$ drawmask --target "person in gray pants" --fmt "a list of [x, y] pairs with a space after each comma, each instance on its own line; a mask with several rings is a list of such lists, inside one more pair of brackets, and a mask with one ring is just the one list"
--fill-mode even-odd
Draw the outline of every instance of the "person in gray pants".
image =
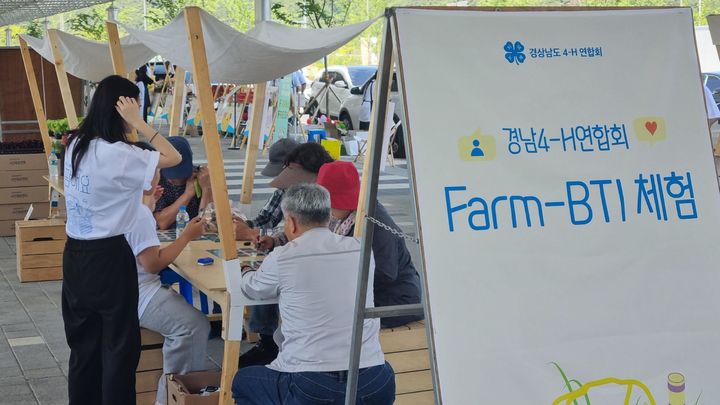
[[159, 272], [175, 260], [189, 242], [203, 235], [204, 221], [199, 217], [192, 219], [175, 241], [162, 248], [156, 232], [157, 225], [152, 213], [152, 207], [158, 194], [155, 189], [159, 180], [159, 170], [152, 182], [153, 189], [143, 195], [144, 204], [138, 204], [138, 209], [130, 227], [130, 232], [124, 235], [136, 258], [138, 285], [138, 315], [140, 327], [154, 331], [164, 336], [163, 355], [163, 375], [159, 378], [156, 404], [167, 404], [166, 374], [185, 374], [206, 369], [207, 347], [210, 325], [205, 315], [185, 301], [183, 297], [168, 287], [161, 285]]

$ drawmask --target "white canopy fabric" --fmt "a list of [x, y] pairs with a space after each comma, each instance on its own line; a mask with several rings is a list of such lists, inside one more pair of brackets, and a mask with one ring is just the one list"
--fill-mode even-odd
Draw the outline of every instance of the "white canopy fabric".
[[[69, 34], [58, 30], [58, 41], [66, 72], [81, 79], [97, 82], [114, 73], [108, 43], [92, 41]], [[126, 72], [131, 72], [147, 62], [157, 53], [131, 37], [125, 37], [120, 40], [124, 57]], [[27, 35], [20, 35], [28, 44], [44, 58], [54, 64], [54, 59], [50, 42], [47, 36], [41, 39]]]
[[[201, 10], [201, 19], [211, 81], [238, 84], [253, 84], [275, 79], [288, 74], [312, 63], [341, 47], [369, 27], [375, 20], [347, 26], [327, 29], [302, 29], [289, 27], [270, 22], [263, 22], [246, 34], [238, 31], [207, 13]], [[145, 31], [123, 26], [131, 36], [173, 63], [190, 71], [192, 66], [183, 12], [166, 26], [153, 31]]]

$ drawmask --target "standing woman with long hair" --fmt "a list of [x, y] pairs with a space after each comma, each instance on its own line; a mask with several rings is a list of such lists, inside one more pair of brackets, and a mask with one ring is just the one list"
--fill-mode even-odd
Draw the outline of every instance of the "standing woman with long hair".
[[147, 65], [144, 65], [135, 70], [135, 82], [140, 92], [138, 99], [139, 107], [142, 115], [143, 121], [147, 122], [147, 118], [151, 105], [150, 100], [149, 85], [154, 83], [152, 79], [148, 76], [147, 71]]
[[[172, 167], [180, 163], [181, 157], [166, 139], [141, 119], [138, 104], [139, 91], [134, 83], [119, 76], [109, 76], [99, 83], [85, 120], [68, 141], [64, 166], [64, 187], [68, 213], [66, 231], [68, 236], [63, 258], [62, 310], [67, 342], [71, 350], [68, 379], [69, 404], [135, 405], [135, 374], [140, 352], [140, 337], [137, 313], [138, 293], [135, 258], [124, 236], [139, 208], [142, 192], [150, 188], [156, 168]], [[127, 132], [135, 129], [153, 145], [157, 152], [143, 150], [128, 144]]]

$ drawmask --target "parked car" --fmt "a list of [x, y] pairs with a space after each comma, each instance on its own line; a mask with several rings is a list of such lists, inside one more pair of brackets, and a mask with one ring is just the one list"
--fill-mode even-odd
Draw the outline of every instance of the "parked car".
[[710, 72], [706, 73], [703, 73], [703, 82], [707, 88], [711, 91], [716, 104], [720, 107], [720, 72]]
[[[377, 70], [377, 66], [330, 66], [327, 70], [329, 82], [330, 82], [329, 89], [320, 94], [326, 83], [325, 69], [321, 71], [317, 80], [313, 81], [310, 87], [310, 100], [306, 106], [304, 112], [311, 115], [318, 109], [323, 114], [328, 115], [334, 119], [339, 118], [340, 108], [343, 101], [350, 96], [350, 91], [353, 87], [360, 86], [373, 76]], [[326, 110], [326, 97], [328, 101], [329, 113]]]
[[[359, 129], [360, 123], [359, 119], [362, 107], [362, 103], [365, 94], [369, 89], [370, 82], [374, 79], [374, 75], [361, 86], [351, 88], [349, 97], [345, 99], [340, 108], [339, 118], [349, 130], [355, 129]], [[395, 107], [393, 119], [395, 123], [400, 123], [397, 129], [393, 144], [391, 146], [395, 157], [400, 158], [405, 158], [404, 132], [402, 124], [405, 118], [403, 104], [398, 92], [398, 88], [396, 80], [396, 74], [393, 74], [393, 81], [391, 85], [390, 100], [395, 103]]]

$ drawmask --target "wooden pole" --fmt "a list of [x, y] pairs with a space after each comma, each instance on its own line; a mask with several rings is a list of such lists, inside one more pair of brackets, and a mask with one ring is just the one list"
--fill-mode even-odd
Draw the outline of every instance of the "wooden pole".
[[202, 116], [204, 134], [203, 139], [206, 151], [210, 173], [211, 185], [217, 212], [218, 224], [224, 259], [228, 261], [237, 257], [227, 187], [225, 181], [225, 176], [223, 160], [214, 112], [208, 65], [200, 15], [200, 7], [188, 7], [185, 9], [186, 25], [191, 50], [193, 71], [200, 112]]
[[[111, 62], [112, 60], [114, 74], [124, 77], [127, 77], [125, 70], [124, 56], [120, 42], [119, 34], [117, 24], [111, 21], [106, 21], [106, 27], [108, 34], [108, 42], [110, 50]], [[132, 142], [137, 142], [139, 139], [137, 132], [137, 130], [133, 129], [128, 136], [128, 140]]]
[[108, 41], [114, 73], [124, 77], [126, 76], [124, 58], [119, 36], [118, 28], [116, 23], [111, 21], [106, 21], [106, 27], [108, 34]]
[[[46, 157], [48, 157], [52, 150], [52, 146], [49, 134], [46, 115], [43, 106], [30, 52], [26, 40], [19, 38], [21, 53], [31, 95], [36, 117], [40, 131]], [[41, 64], [42, 62], [42, 58], [40, 58]]]
[[252, 124], [249, 134], [249, 139], [247, 145], [246, 156], [243, 173], [243, 177], [240, 204], [248, 204], [252, 203], [252, 195], [258, 150], [260, 138], [263, 136], [263, 116], [266, 99], [267, 82], [263, 82], [255, 85], [252, 113]]
[[[189, 44], [192, 58], [192, 71], [201, 114], [204, 120], [203, 127], [204, 134], [203, 139], [209, 166], [211, 187], [213, 194], [223, 259], [227, 261], [237, 259], [237, 253], [227, 187], [225, 177], [224, 165], [217, 125], [214, 112], [208, 65], [201, 20], [201, 9], [197, 7], [186, 7], [184, 11]], [[223, 365], [220, 388], [220, 405], [234, 405], [231, 391], [232, 381], [237, 370], [240, 350], [240, 342], [225, 340]], [[229, 310], [229, 305], [225, 305], [225, 310]]]
[[182, 107], [183, 95], [185, 91], [185, 69], [178, 66], [175, 70], [175, 77], [173, 89], [173, 94], [172, 107], [170, 113], [170, 121], [169, 136], [174, 136], [178, 135], [180, 126], [180, 120], [182, 113]]
[[[367, 190], [369, 179], [371, 161], [370, 157], [373, 156], [373, 151], [375, 143], [372, 139], [377, 135], [384, 136], [384, 128], [376, 128], [379, 119], [377, 114], [378, 106], [382, 103], [387, 104], [388, 100], [382, 100], [376, 97], [379, 93], [379, 85], [373, 85], [373, 100], [381, 101], [373, 103], [372, 107], [371, 120], [368, 133], [368, 138], [366, 143], [367, 147], [363, 164], [363, 170], [359, 195], [357, 212], [356, 213], [356, 222], [354, 230], [354, 235], [357, 239], [363, 236], [366, 209], [365, 202], [368, 191]], [[394, 65], [394, 52], [391, 52], [389, 56], [390, 60], [389, 65], [391, 70]], [[389, 94], [392, 79], [388, 83], [388, 92]], [[388, 35], [384, 41], [391, 41]], [[377, 143], [382, 149], [382, 141]], [[381, 111], [386, 111], [386, 106], [384, 106]], [[381, 155], [386, 158], [385, 152]], [[375, 83], [379, 84], [379, 80]]]
[[47, 32], [53, 54], [55, 69], [66, 115], [70, 129], [76, 129], [78, 126], [78, 119], [67, 76], [64, 65], [63, 57], [59, 47], [59, 40], [57, 30], [53, 29], [49, 29]]

